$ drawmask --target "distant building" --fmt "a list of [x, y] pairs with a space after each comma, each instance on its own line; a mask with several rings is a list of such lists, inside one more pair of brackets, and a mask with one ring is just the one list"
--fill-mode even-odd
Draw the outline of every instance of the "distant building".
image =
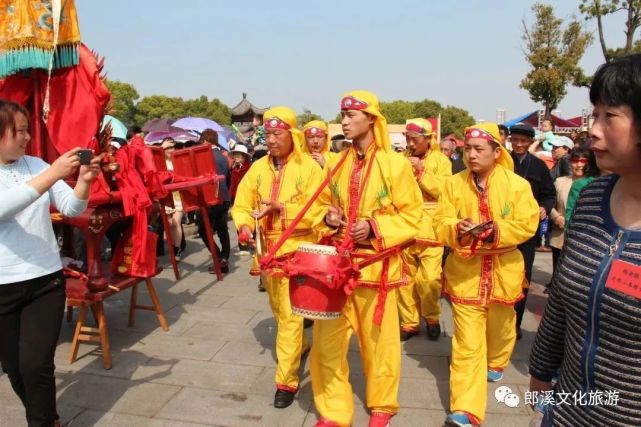
[[247, 98], [247, 93], [242, 94], [243, 99], [235, 106], [231, 110], [231, 118], [234, 125], [243, 132], [246, 132], [252, 129], [252, 122], [254, 115], [263, 114], [268, 108], [259, 108], [252, 104]]

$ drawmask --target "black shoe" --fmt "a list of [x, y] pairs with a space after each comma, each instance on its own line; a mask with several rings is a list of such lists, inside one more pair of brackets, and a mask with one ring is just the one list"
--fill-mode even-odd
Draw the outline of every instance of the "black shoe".
[[258, 287], [258, 291], [261, 292], [266, 292], [266, 288], [263, 286], [262, 281], [259, 281]]
[[279, 408], [285, 408], [291, 405], [294, 401], [295, 393], [289, 391], [277, 389], [274, 399], [274, 407]]
[[400, 333], [400, 341], [407, 341], [414, 336], [418, 334], [418, 331], [406, 330], [401, 330]]
[[314, 322], [313, 320], [305, 318], [303, 323], [304, 329], [307, 329], [313, 326]]
[[[220, 265], [221, 273], [225, 274], [229, 273], [229, 264], [227, 260], [225, 259], [220, 259]], [[211, 274], [216, 274], [216, 272], [214, 264], [212, 263], [208, 268], [208, 272]]]
[[428, 324], [427, 329], [427, 335], [428, 339], [434, 341], [438, 340], [441, 335], [441, 331], [440, 322], [439, 323], [433, 324]]
[[520, 327], [517, 327], [516, 330], [516, 340], [520, 340], [522, 337], [522, 331]]

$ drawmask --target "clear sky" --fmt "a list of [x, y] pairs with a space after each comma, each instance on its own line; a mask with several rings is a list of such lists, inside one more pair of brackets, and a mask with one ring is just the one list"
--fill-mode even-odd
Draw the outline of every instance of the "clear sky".
[[[531, 1], [513, 0], [395, 0], [258, 1], [188, 0], [76, 0], [83, 42], [106, 57], [106, 68], [109, 78], [132, 83], [142, 96], [157, 94], [190, 98], [202, 95], [219, 98], [231, 107], [240, 101], [244, 91], [257, 106], [287, 105], [301, 113], [305, 107], [329, 120], [335, 117], [341, 95], [351, 89], [367, 89], [376, 93], [381, 101], [433, 99], [443, 104], [466, 108], [476, 119], [495, 121], [497, 108], [505, 108], [510, 119], [538, 108], [518, 85], [529, 69], [522, 51], [522, 19], [532, 22]], [[589, 104], [586, 90], [571, 88], [559, 108], [563, 117], [577, 117]], [[606, 20], [607, 39], [613, 46], [623, 44], [623, 17]], [[580, 63], [591, 75], [603, 59], [596, 39]], [[579, 0], [552, 0], [557, 17], [568, 18], [578, 13]], [[586, 27], [595, 32], [595, 24], [589, 21]]]

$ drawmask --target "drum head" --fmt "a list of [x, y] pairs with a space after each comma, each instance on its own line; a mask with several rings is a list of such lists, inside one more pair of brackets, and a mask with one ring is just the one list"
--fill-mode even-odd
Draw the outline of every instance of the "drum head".
[[323, 245], [304, 243], [299, 245], [298, 251], [308, 253], [323, 255], [338, 255], [336, 247], [329, 245]]

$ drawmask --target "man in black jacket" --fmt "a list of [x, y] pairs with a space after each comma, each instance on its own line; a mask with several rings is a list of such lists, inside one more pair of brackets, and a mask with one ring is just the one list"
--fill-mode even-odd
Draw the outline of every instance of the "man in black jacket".
[[[528, 148], [532, 144], [535, 133], [533, 128], [524, 124], [518, 124], [510, 127], [510, 140], [512, 144], [515, 173], [529, 181], [534, 196], [540, 206], [540, 219], [543, 220], [548, 216], [556, 201], [556, 191], [546, 164], [540, 159], [528, 152]], [[524, 258], [527, 281], [531, 282], [532, 270], [538, 238], [538, 233], [529, 240], [518, 247], [521, 251]], [[521, 339], [521, 331], [520, 327], [525, 309], [528, 289], [524, 289], [524, 298], [515, 305], [517, 320], [517, 339]]]
[[460, 154], [456, 150], [456, 141], [449, 138], [445, 138], [440, 142], [441, 152], [449, 158], [452, 163], [452, 174], [455, 174], [461, 171], [467, 169]]

